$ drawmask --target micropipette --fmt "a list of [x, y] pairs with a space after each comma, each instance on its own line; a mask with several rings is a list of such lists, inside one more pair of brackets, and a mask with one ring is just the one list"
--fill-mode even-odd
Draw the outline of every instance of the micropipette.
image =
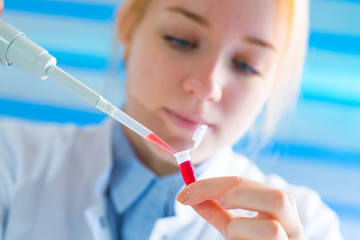
[[26, 35], [11, 25], [0, 20], [0, 61], [6, 66], [10, 66], [11, 64], [15, 64], [21, 68], [43, 80], [49, 77], [61, 84], [91, 104], [112, 117], [130, 129], [146, 139], [170, 152], [174, 153], [177, 152], [150, 130], [132, 118], [105, 99], [99, 94], [60, 68], [56, 66], [57, 60], [44, 49], [26, 37]]

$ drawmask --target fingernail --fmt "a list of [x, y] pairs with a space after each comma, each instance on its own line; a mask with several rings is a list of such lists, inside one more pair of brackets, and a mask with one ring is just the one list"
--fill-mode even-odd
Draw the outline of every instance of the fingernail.
[[228, 231], [226, 227], [223, 231], [223, 237], [226, 239], [228, 239]]
[[224, 208], [225, 206], [224, 207], [225, 202], [225, 198], [223, 196], [219, 198], [217, 202], [218, 204], [219, 205]]
[[190, 192], [188, 188], [186, 188], [182, 190], [177, 196], [177, 201], [178, 201], [183, 204], [186, 205], [188, 203]]
[[229, 237], [228, 230], [226, 227], [223, 231], [223, 235], [224, 239], [229, 240], [234, 240], [234, 239]]

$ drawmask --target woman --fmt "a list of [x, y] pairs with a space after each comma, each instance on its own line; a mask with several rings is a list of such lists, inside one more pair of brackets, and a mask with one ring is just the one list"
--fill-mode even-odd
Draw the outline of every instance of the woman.
[[[126, 0], [121, 7], [116, 22], [116, 31], [122, 44], [127, 75], [126, 98], [123, 110], [153, 131], [177, 151], [191, 148], [193, 144], [191, 137], [196, 127], [205, 124], [209, 127], [202, 143], [192, 156], [200, 180], [186, 187], [177, 195], [183, 186], [176, 161], [171, 154], [144, 140], [129, 130], [109, 120], [101, 125], [79, 129], [73, 126], [38, 125], [5, 121], [1, 122], [0, 146], [1, 182], [1, 206], [2, 233], [7, 239], [131, 239], [341, 239], [337, 218], [321, 201], [317, 194], [305, 188], [289, 185], [277, 176], [265, 176], [248, 159], [231, 151], [231, 146], [255, 125], [267, 136], [285, 107], [283, 103], [294, 97], [305, 52], [307, 1], [263, 0], [193, 0]], [[263, 124], [258, 124], [259, 117]]]

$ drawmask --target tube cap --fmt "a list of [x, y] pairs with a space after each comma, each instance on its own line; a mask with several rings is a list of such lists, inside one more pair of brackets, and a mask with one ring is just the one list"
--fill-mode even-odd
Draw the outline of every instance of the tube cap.
[[201, 127], [196, 130], [192, 138], [195, 141], [194, 146], [192, 149], [193, 150], [195, 150], [200, 144], [205, 134], [208, 127], [206, 126], [208, 125], [202, 125]]
[[175, 153], [174, 156], [177, 160], [178, 164], [180, 164], [185, 161], [190, 160], [191, 160], [190, 153], [191, 152], [197, 148], [200, 144], [206, 132], [207, 128], [207, 126], [206, 125], [202, 125], [197, 129], [193, 135], [192, 140], [196, 141], [195, 142], [193, 148], [189, 149], [179, 152]]

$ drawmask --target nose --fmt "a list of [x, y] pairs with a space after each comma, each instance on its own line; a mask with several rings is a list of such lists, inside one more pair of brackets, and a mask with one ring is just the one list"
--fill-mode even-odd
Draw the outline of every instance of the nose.
[[208, 101], [215, 102], [219, 101], [222, 97], [222, 78], [220, 68], [220, 64], [216, 62], [212, 64], [207, 64], [207, 66], [192, 66], [192, 72], [188, 75], [187, 75], [183, 81], [183, 89], [187, 94], [196, 98], [203, 101]]

